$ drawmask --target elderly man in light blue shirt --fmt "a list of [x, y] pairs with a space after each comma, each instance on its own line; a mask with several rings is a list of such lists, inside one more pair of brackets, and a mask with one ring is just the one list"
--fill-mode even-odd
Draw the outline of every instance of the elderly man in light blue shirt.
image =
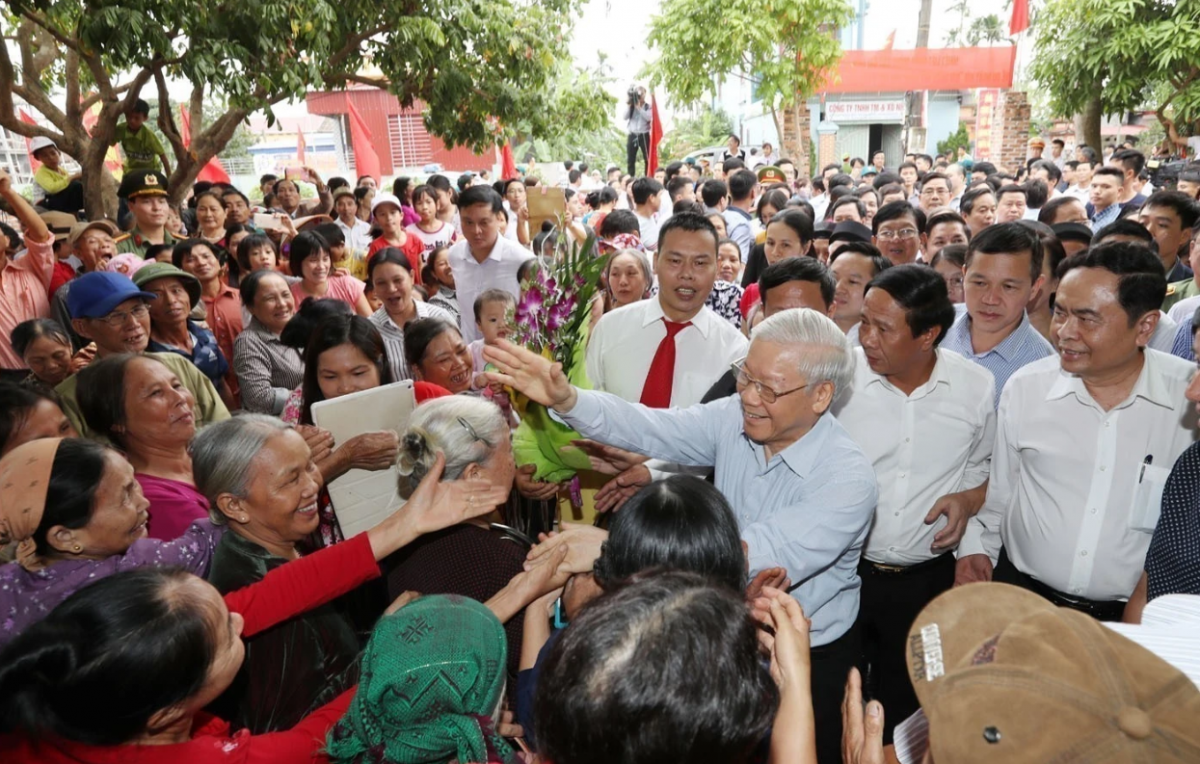
[[836, 395], [851, 384], [855, 361], [845, 335], [826, 316], [809, 309], [794, 309], [775, 314], [756, 328], [746, 359], [735, 364], [739, 396], [683, 409], [650, 409], [606, 393], [576, 389], [568, 383], [560, 368], [532, 352], [510, 345], [485, 349], [485, 357], [500, 370], [492, 379], [512, 386], [553, 410], [581, 434], [619, 448], [678, 463], [715, 467], [715, 482], [734, 509], [748, 553], [750, 574], [780, 564], [796, 586], [793, 593], [812, 622], [814, 704], [819, 749], [836, 756], [840, 726], [839, 704], [846, 673], [858, 658], [857, 632], [852, 630], [858, 612], [860, 583], [857, 567], [878, 498], [876, 478], [869, 459], [828, 411]]

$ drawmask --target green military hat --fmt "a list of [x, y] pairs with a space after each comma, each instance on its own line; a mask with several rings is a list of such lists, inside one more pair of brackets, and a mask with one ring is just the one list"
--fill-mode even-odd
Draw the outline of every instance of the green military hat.
[[765, 184], [786, 183], [787, 179], [782, 169], [776, 166], [765, 166], [757, 170], [757, 176], [760, 183]]
[[142, 196], [168, 196], [167, 177], [160, 172], [152, 170], [132, 170], [123, 176], [117, 195], [126, 199], [132, 199]]

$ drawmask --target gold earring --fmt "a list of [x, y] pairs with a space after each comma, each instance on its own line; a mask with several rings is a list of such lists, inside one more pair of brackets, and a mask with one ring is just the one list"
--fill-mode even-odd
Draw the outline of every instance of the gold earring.
[[81, 553], [82, 549], [81, 545], [77, 544], [76, 543], [73, 547], [73, 551], [76, 553]]

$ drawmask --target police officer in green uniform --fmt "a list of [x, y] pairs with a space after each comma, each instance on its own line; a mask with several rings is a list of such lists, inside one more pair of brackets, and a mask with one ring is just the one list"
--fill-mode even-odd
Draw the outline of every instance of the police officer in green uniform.
[[166, 175], [154, 170], [133, 170], [124, 175], [118, 191], [118, 196], [127, 199], [135, 223], [129, 234], [117, 240], [117, 252], [122, 253], [134, 253], [144, 257], [151, 246], [158, 244], [174, 245], [177, 240], [168, 233], [165, 227], [168, 217], [169, 207]]

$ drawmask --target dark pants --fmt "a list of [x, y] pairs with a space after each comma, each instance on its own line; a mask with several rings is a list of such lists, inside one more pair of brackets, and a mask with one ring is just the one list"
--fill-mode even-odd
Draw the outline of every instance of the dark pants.
[[881, 701], [885, 711], [884, 744], [891, 744], [894, 727], [917, 711], [919, 704], [912, 687], [907, 666], [906, 647], [909, 629], [923, 608], [936, 597], [953, 586], [955, 574], [955, 557], [948, 553], [929, 561], [896, 571], [882, 570], [864, 559], [860, 561], [858, 571], [862, 580], [861, 601], [857, 624], [860, 630], [863, 649], [864, 679], [864, 698]]
[[993, 581], [1018, 586], [1041, 596], [1059, 607], [1064, 607], [1084, 613], [1100, 621], [1118, 622], [1122, 620], [1126, 603], [1118, 600], [1106, 601], [1099, 601], [1068, 595], [1052, 588], [1016, 568], [1002, 549], [993, 573]]
[[643, 161], [646, 167], [646, 174], [649, 175], [648, 162], [649, 133], [629, 133], [627, 136], [627, 163], [628, 175], [637, 178], [636, 166], [638, 151], [641, 150]]
[[822, 764], [840, 764], [842, 728], [841, 706], [850, 669], [860, 664], [861, 644], [858, 628], [856, 624], [845, 634], [833, 642], [811, 649], [812, 693], [818, 762]]
[[47, 210], [68, 213], [76, 216], [84, 207], [83, 187], [80, 181], [71, 181], [66, 189], [53, 195], [47, 194], [40, 204]]

